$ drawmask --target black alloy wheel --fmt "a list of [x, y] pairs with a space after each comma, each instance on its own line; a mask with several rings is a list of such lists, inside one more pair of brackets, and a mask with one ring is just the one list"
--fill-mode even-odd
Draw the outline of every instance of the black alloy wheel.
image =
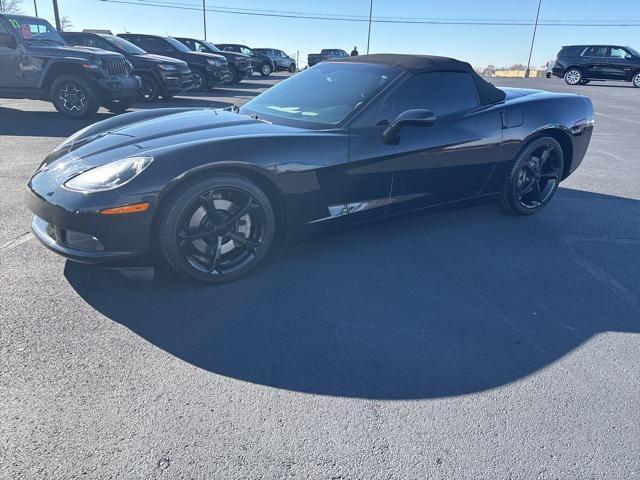
[[499, 201], [500, 205], [509, 213], [528, 215], [538, 212], [548, 204], [555, 194], [563, 177], [564, 159], [562, 147], [553, 137], [542, 137], [532, 142], [520, 153], [511, 170], [507, 175]]
[[154, 78], [148, 75], [142, 75], [141, 78], [142, 85], [138, 93], [138, 97], [140, 101], [147, 103], [153, 102], [159, 95], [159, 91], [160, 91], [158, 83]]
[[204, 72], [198, 69], [192, 69], [193, 81], [191, 90], [198, 92], [200, 92], [204, 90], [206, 86], [206, 76]]
[[86, 118], [95, 114], [98, 110], [100, 106], [100, 101], [99, 97], [89, 82], [83, 78], [75, 75], [62, 75], [53, 82], [50, 93], [52, 103], [59, 112], [69, 117], [79, 119]]
[[239, 176], [225, 175], [203, 179], [180, 188], [164, 205], [159, 215], [159, 247], [170, 266], [179, 273], [194, 279], [211, 283], [221, 283], [239, 278], [255, 267], [267, 253], [272, 245], [275, 233], [275, 216], [268, 198], [253, 182]]
[[636, 88], [640, 88], [640, 71], [639, 70], [634, 76], [632, 80], [633, 86]]

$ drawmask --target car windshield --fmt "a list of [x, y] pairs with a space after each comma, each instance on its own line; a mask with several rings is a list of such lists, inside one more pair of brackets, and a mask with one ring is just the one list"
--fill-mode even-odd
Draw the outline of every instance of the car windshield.
[[188, 53], [192, 53], [192, 51], [186, 46], [177, 40], [171, 37], [165, 37], [165, 40], [169, 43], [180, 52]]
[[628, 50], [635, 56], [640, 57], [640, 53], [634, 49], [630, 47], [627, 47]]
[[221, 50], [213, 44], [207, 41], [202, 41], [201, 43], [205, 45], [207, 48], [213, 52], [221, 52]]
[[253, 50], [245, 46], [239, 46], [241, 53], [248, 55], [252, 55], [254, 54]]
[[338, 125], [350, 114], [362, 106], [388, 83], [403, 72], [399, 69], [373, 64], [341, 63], [326, 62], [308, 69], [272, 87], [246, 104], [239, 112], [254, 115], [277, 124], [279, 120], [296, 125], [311, 126], [306, 124], [315, 124], [320, 127], [329, 127]]
[[104, 34], [106, 35], [101, 35], [104, 39], [114, 46], [123, 53], [131, 54], [136, 55], [145, 54], [146, 52], [142, 49], [130, 42], [122, 38], [112, 35], [108, 35]]
[[55, 44], [66, 45], [66, 43], [60, 34], [45, 20], [38, 18], [14, 16], [7, 16], [10, 23], [24, 41], [28, 43], [51, 43]]

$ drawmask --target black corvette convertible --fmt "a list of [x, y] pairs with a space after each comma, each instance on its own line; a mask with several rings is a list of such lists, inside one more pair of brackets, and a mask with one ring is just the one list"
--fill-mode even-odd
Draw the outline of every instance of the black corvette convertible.
[[276, 85], [235, 111], [190, 108], [145, 110], [114, 117], [81, 130], [55, 149], [44, 161], [28, 183], [27, 202], [33, 213], [32, 230], [48, 248], [71, 259], [88, 263], [118, 264], [148, 254], [157, 254], [179, 273], [207, 282], [222, 282], [243, 276], [265, 256], [275, 242], [331, 224], [351, 224], [481, 197], [494, 197], [507, 212], [525, 215], [536, 213], [550, 201], [559, 186], [581, 163], [591, 138], [594, 114], [590, 99], [582, 96], [517, 89], [498, 89], [478, 76], [467, 63], [440, 57], [397, 55], [369, 55], [322, 63]]

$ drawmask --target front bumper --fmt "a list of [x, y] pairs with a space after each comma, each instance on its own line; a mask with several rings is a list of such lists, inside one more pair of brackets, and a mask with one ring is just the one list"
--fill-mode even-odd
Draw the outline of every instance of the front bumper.
[[190, 71], [188, 73], [176, 72], [163, 72], [161, 75], [162, 81], [161, 88], [164, 93], [176, 93], [191, 89], [193, 82], [193, 77]]
[[220, 84], [228, 82], [232, 80], [232, 75], [229, 66], [225, 65], [224, 67], [211, 67], [207, 68], [207, 79], [208, 87], [211, 88], [216, 86]]
[[139, 76], [133, 75], [126, 77], [115, 77], [101, 78], [96, 80], [97, 83], [104, 95], [112, 99], [120, 99], [132, 97], [136, 95], [142, 84]]
[[[86, 195], [61, 189], [57, 191], [41, 193], [36, 191], [31, 186], [27, 188], [26, 199], [27, 206], [34, 214], [31, 225], [34, 234], [46, 247], [58, 254], [75, 261], [94, 264], [107, 263], [144, 255], [150, 250], [150, 237], [153, 215], [153, 208], [144, 212], [119, 215], [105, 215], [98, 213], [104, 209], [113, 206], [149, 201], [153, 207], [154, 201], [150, 196], [135, 198], [111, 191], [105, 196], [98, 194]], [[56, 203], [46, 199], [50, 192]]]

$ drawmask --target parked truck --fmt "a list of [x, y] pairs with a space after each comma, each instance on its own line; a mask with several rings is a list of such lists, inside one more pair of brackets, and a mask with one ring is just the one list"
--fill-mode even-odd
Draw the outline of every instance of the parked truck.
[[308, 66], [311, 67], [320, 62], [337, 58], [343, 58], [348, 57], [347, 51], [340, 49], [324, 49], [318, 54], [308, 54]]
[[86, 118], [95, 114], [101, 105], [115, 113], [125, 112], [135, 100], [140, 84], [140, 78], [132, 74], [133, 68], [123, 55], [94, 48], [70, 47], [57, 31], [45, 19], [15, 15], [0, 15], [0, 97], [6, 98], [50, 100], [59, 112], [71, 118]]

